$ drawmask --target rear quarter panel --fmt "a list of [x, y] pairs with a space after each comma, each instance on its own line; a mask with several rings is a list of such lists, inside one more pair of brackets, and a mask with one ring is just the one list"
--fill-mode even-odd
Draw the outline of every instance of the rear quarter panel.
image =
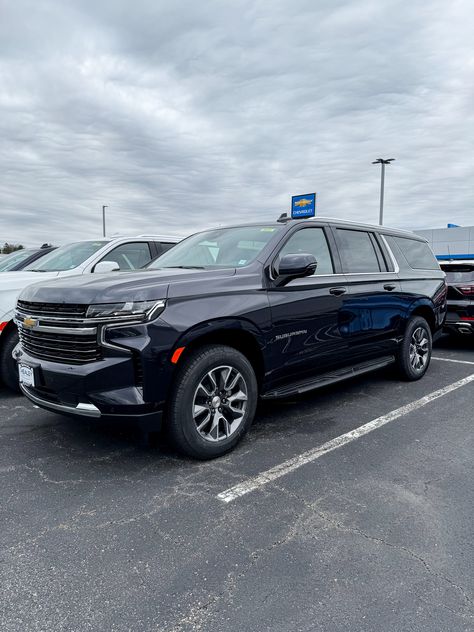
[[433, 311], [435, 320], [435, 331], [442, 327], [446, 316], [447, 306], [447, 290], [444, 273], [440, 270], [420, 271], [414, 270], [409, 273], [401, 272], [400, 277], [401, 287], [407, 309], [407, 317], [408, 319], [416, 308], [424, 306], [429, 308]]

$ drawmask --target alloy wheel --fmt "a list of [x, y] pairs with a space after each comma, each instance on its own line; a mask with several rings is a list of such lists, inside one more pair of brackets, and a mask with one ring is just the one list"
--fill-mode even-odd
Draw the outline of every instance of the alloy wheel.
[[237, 431], [243, 420], [247, 409], [248, 395], [247, 385], [243, 376], [234, 366], [219, 366], [208, 371], [201, 380], [195, 392], [192, 407], [192, 412], [197, 431], [206, 441], [215, 442], [226, 440]]
[[413, 369], [418, 372], [422, 371], [425, 367], [429, 359], [429, 339], [426, 330], [420, 326], [413, 331], [410, 343], [409, 355], [410, 357], [410, 363]]

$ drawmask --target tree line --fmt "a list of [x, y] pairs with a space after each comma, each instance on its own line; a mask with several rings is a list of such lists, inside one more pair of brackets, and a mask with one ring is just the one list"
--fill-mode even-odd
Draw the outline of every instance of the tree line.
[[20, 250], [25, 248], [22, 244], [13, 244], [6, 242], [2, 245], [4, 246], [0, 248], [0, 253], [3, 254], [9, 254], [15, 251]]
[[[16, 251], [24, 249], [24, 246], [21, 244], [14, 244], [6, 242], [5, 242], [3, 246], [0, 246], [0, 254], [9, 254]], [[46, 248], [51, 247], [51, 244], [45, 243], [41, 245], [41, 248]]]

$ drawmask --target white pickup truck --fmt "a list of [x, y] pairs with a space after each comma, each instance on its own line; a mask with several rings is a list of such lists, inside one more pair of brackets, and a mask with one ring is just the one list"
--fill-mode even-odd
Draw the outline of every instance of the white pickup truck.
[[46, 279], [92, 273], [105, 273], [117, 270], [134, 270], [142, 267], [180, 241], [180, 237], [139, 235], [135, 237], [93, 240], [71, 243], [60, 247], [22, 271], [0, 275], [0, 381], [13, 390], [18, 390], [18, 379], [16, 362], [11, 355], [18, 342], [18, 333], [13, 318], [18, 295], [28, 285]]

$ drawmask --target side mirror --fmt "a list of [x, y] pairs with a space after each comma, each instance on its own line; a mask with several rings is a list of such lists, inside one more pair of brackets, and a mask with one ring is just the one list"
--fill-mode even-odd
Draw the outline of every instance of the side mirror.
[[94, 269], [94, 273], [107, 273], [115, 271], [120, 270], [120, 267], [118, 263], [114, 261], [109, 261], [105, 260], [98, 263], [96, 265]]
[[284, 285], [291, 280], [296, 278], [300, 278], [313, 275], [317, 267], [317, 262], [315, 257], [311, 254], [297, 253], [299, 254], [287, 254], [282, 257], [278, 265], [276, 284], [280, 286]]

